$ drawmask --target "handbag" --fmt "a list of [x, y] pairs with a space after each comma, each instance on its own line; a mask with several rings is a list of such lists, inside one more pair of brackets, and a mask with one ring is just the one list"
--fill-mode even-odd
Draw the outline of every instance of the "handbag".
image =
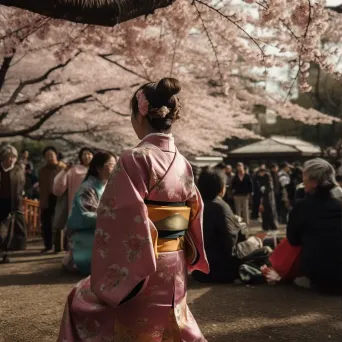
[[10, 213], [8, 217], [0, 223], [0, 250], [5, 251], [17, 251], [26, 249], [27, 241], [27, 235], [25, 221], [23, 213], [18, 211]]
[[298, 276], [299, 266], [299, 258], [302, 248], [303, 247], [297, 246], [291, 246], [287, 239], [285, 237], [279, 244], [270, 257], [270, 261], [274, 270], [283, 278], [290, 278]]
[[253, 236], [251, 236], [245, 241], [241, 242], [237, 244], [235, 253], [239, 259], [243, 259], [249, 255], [253, 252], [263, 247], [263, 243], [261, 239]]

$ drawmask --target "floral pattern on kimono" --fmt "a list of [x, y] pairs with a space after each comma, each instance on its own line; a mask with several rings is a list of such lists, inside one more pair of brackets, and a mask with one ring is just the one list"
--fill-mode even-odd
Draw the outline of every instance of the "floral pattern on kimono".
[[[129, 234], [128, 239], [123, 241], [123, 244], [126, 246], [127, 250], [127, 260], [130, 262], [134, 262], [137, 258], [141, 258], [141, 253], [144, 245], [150, 243], [150, 240], [147, 238], [145, 238], [138, 234]], [[135, 218], [136, 223], [140, 223], [140, 220], [137, 221]]]
[[109, 234], [106, 232], [105, 232], [100, 228], [98, 228], [95, 233], [95, 237], [96, 245], [97, 246], [96, 250], [103, 259], [107, 258], [108, 254], [108, 248], [107, 244], [110, 238], [111, 238]]
[[100, 287], [100, 291], [102, 292], [107, 291], [111, 291], [113, 290], [120, 285], [121, 282], [125, 280], [128, 276], [129, 272], [127, 268], [125, 267], [121, 267], [116, 264], [112, 264], [114, 265], [109, 266], [106, 273], [105, 272], [104, 280]]

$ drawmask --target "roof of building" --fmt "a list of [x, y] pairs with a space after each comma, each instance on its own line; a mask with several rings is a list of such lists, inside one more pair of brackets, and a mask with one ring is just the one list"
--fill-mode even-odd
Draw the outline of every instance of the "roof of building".
[[313, 155], [321, 153], [321, 148], [308, 142], [302, 140], [295, 137], [273, 136], [269, 138], [255, 143], [253, 143], [245, 146], [234, 150], [229, 153], [233, 155], [238, 154], [263, 154], [290, 153], [306, 155]]

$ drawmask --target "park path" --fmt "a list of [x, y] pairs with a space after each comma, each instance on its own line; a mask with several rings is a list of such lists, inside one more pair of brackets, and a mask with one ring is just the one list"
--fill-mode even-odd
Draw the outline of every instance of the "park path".
[[[341, 299], [337, 297], [327, 297], [288, 286], [266, 286], [222, 285], [208, 286], [195, 283], [190, 279], [188, 300], [191, 309], [209, 342], [238, 342], [287, 341], [291, 342], [312, 341], [322, 342], [327, 341], [342, 342], [342, 312]], [[0, 265], [0, 342], [55, 342], [66, 297], [70, 289], [80, 278], [63, 273], [60, 267], [61, 255], [39, 255], [40, 246], [31, 244], [27, 250], [15, 255], [11, 264]]]

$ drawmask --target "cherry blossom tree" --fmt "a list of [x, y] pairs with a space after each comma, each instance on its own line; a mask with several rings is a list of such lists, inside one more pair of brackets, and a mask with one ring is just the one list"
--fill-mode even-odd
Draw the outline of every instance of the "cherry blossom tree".
[[324, 1], [309, 0], [235, 1], [196, 1], [178, 0], [173, 5], [158, 11], [152, 16], [132, 20], [113, 27], [101, 27], [88, 24], [83, 25], [49, 18], [16, 9], [1, 10], [0, 25], [3, 61], [0, 71], [1, 102], [0, 107], [0, 137], [21, 136], [36, 139], [49, 138], [113, 147], [118, 151], [136, 142], [129, 124], [128, 100], [133, 92], [139, 85], [167, 76], [179, 77], [183, 85], [182, 98], [184, 106], [182, 119], [176, 126], [175, 134], [182, 150], [188, 154], [209, 153], [227, 137], [258, 138], [243, 126], [256, 121], [251, 111], [256, 104], [262, 104], [275, 111], [278, 115], [312, 124], [323, 123], [330, 124], [335, 119], [313, 110], [307, 110], [289, 102], [283, 105], [259, 85], [267, 82], [268, 73], [275, 66], [288, 66], [291, 79], [280, 84], [288, 95], [300, 83], [302, 91], [311, 90], [306, 81], [311, 61], [330, 71], [332, 57], [338, 53], [334, 50], [325, 55], [320, 52], [320, 36], [328, 29], [325, 21], [329, 15], [324, 8]]

